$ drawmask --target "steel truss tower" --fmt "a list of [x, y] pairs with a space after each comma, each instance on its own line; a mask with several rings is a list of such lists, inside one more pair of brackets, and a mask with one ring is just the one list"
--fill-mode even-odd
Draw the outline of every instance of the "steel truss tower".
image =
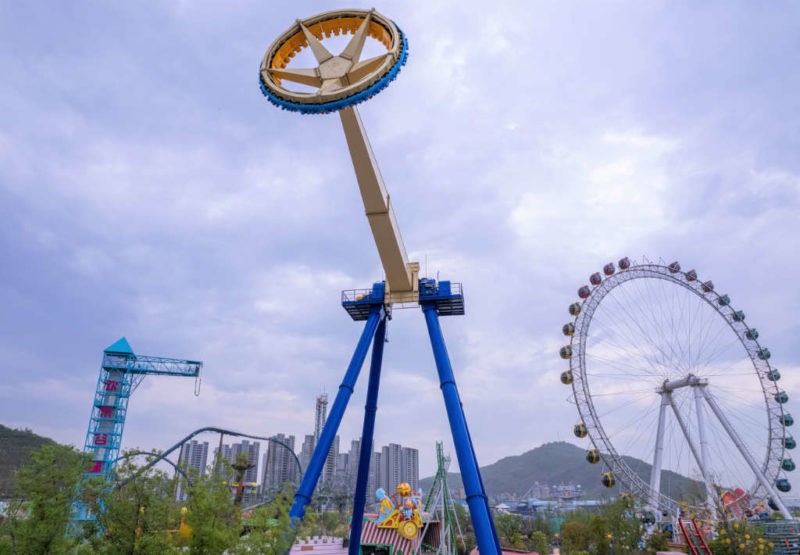
[[[118, 459], [130, 396], [146, 375], [178, 376], [199, 378], [203, 362], [150, 356], [135, 355], [124, 336], [105, 350], [90, 414], [89, 424], [83, 450], [92, 456], [89, 472], [83, 475], [83, 481], [98, 477], [105, 477], [106, 481], [110, 480]], [[80, 501], [73, 505], [72, 526], [94, 519], [89, 503]]]

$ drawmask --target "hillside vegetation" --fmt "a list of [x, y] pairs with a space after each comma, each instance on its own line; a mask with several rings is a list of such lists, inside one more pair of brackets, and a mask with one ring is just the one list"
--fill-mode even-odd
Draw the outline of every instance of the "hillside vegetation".
[[[585, 459], [585, 450], [567, 442], [550, 442], [519, 455], [506, 457], [480, 469], [484, 484], [490, 497], [508, 494], [523, 496], [536, 481], [548, 485], [573, 484], [580, 485], [589, 499], [597, 499], [620, 494], [619, 486], [611, 489], [605, 488], [600, 482], [600, 475], [607, 470], [602, 464], [588, 464]], [[673, 472], [664, 471], [662, 475], [662, 492], [675, 497], [685, 497], [694, 492], [702, 492], [702, 484]], [[631, 457], [624, 457], [625, 461], [645, 482], [649, 482], [651, 464]], [[448, 473], [448, 483], [451, 489], [462, 489], [460, 474]], [[430, 489], [433, 477], [420, 480], [420, 486], [425, 492]], [[453, 466], [457, 462], [453, 456]]]
[[15, 484], [15, 475], [20, 466], [30, 462], [32, 452], [38, 450], [44, 445], [56, 445], [53, 440], [38, 435], [29, 430], [17, 430], [0, 425], [0, 498], [14, 496]]

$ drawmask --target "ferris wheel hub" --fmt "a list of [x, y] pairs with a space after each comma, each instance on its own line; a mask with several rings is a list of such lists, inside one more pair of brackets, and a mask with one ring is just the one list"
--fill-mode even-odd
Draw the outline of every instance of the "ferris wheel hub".
[[683, 387], [695, 387], [708, 385], [708, 379], [704, 378], [699, 378], [689, 373], [686, 377], [669, 381], [665, 380], [661, 388], [658, 392], [661, 393], [668, 393]]

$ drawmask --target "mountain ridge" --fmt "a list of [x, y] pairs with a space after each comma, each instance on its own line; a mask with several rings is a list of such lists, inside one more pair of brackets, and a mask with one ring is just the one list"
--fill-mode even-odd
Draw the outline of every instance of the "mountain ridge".
[[[547, 442], [519, 455], [506, 456], [493, 463], [479, 468], [488, 496], [498, 498], [515, 496], [519, 498], [525, 495], [536, 482], [550, 486], [566, 484], [580, 485], [585, 497], [589, 499], [601, 499], [616, 495], [622, 491], [619, 484], [613, 488], [605, 488], [600, 481], [601, 473], [608, 471], [603, 464], [590, 464], [585, 460], [585, 450], [573, 444], [563, 441]], [[665, 471], [662, 475], [662, 492], [673, 497], [689, 497], [703, 491], [702, 483], [670, 471]], [[651, 465], [641, 460], [626, 456], [622, 458], [647, 484], [649, 480]], [[447, 477], [449, 488], [453, 491], [462, 489], [460, 474], [449, 472]], [[420, 487], [425, 491], [429, 491], [433, 480], [433, 476], [420, 479]]]

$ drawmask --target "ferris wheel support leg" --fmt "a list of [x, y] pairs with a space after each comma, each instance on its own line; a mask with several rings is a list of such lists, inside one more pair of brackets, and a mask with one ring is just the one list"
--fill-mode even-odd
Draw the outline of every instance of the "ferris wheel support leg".
[[431, 342], [447, 413], [466, 496], [479, 550], [484, 555], [501, 553], [499, 541], [497, 537], [486, 494], [482, 482], [478, 465], [470, 438], [466, 420], [439, 322], [435, 302], [422, 302], [422, 306]]
[[343, 380], [339, 388], [328, 418], [324, 426], [301, 483], [294, 497], [294, 501], [289, 513], [294, 527], [303, 519], [305, 508], [310, 502], [315, 488], [332, 445], [359, 374], [379, 322], [385, 313], [382, 305], [373, 305], [371, 309], [367, 321]]
[[654, 512], [658, 515], [658, 500], [660, 491], [661, 471], [662, 462], [666, 409], [667, 405], [671, 404], [671, 400], [668, 394], [662, 392], [662, 396], [659, 413], [657, 428], [656, 442], [650, 480], [650, 503]]
[[708, 443], [706, 433], [705, 419], [702, 407], [702, 403], [703, 397], [699, 387], [695, 386], [693, 391], [696, 405], [698, 433], [700, 444], [700, 456], [699, 465], [706, 484], [707, 494], [707, 502], [709, 510], [713, 510], [714, 506], [714, 493], [711, 478], [708, 472]]
[[[673, 401], [670, 391], [663, 394], [669, 397], [669, 401], [677, 421], [693, 456], [699, 468], [705, 484], [707, 497], [707, 501], [709, 504], [709, 511], [714, 507], [710, 478], [702, 451], [699, 451], [691, 435], [687, 424], [681, 415], [677, 407]], [[701, 443], [705, 437], [704, 429], [700, 431]], [[702, 421], [699, 421], [700, 425], [702, 425]]]
[[707, 387], [702, 387], [701, 390], [703, 396], [717, 418], [755, 475], [757, 479], [771, 497], [774, 502], [785, 519], [793, 521], [793, 517], [783, 502], [778, 493], [760, 469], [742, 441], [714, 399], [707, 390]]
[[373, 446], [373, 436], [378, 397], [383, 351], [385, 341], [387, 316], [383, 317], [379, 323], [373, 342], [371, 363], [361, 440], [351, 528], [348, 551], [349, 555], [357, 555], [360, 551], [360, 545], [364, 511], [365, 506], [370, 463]]

